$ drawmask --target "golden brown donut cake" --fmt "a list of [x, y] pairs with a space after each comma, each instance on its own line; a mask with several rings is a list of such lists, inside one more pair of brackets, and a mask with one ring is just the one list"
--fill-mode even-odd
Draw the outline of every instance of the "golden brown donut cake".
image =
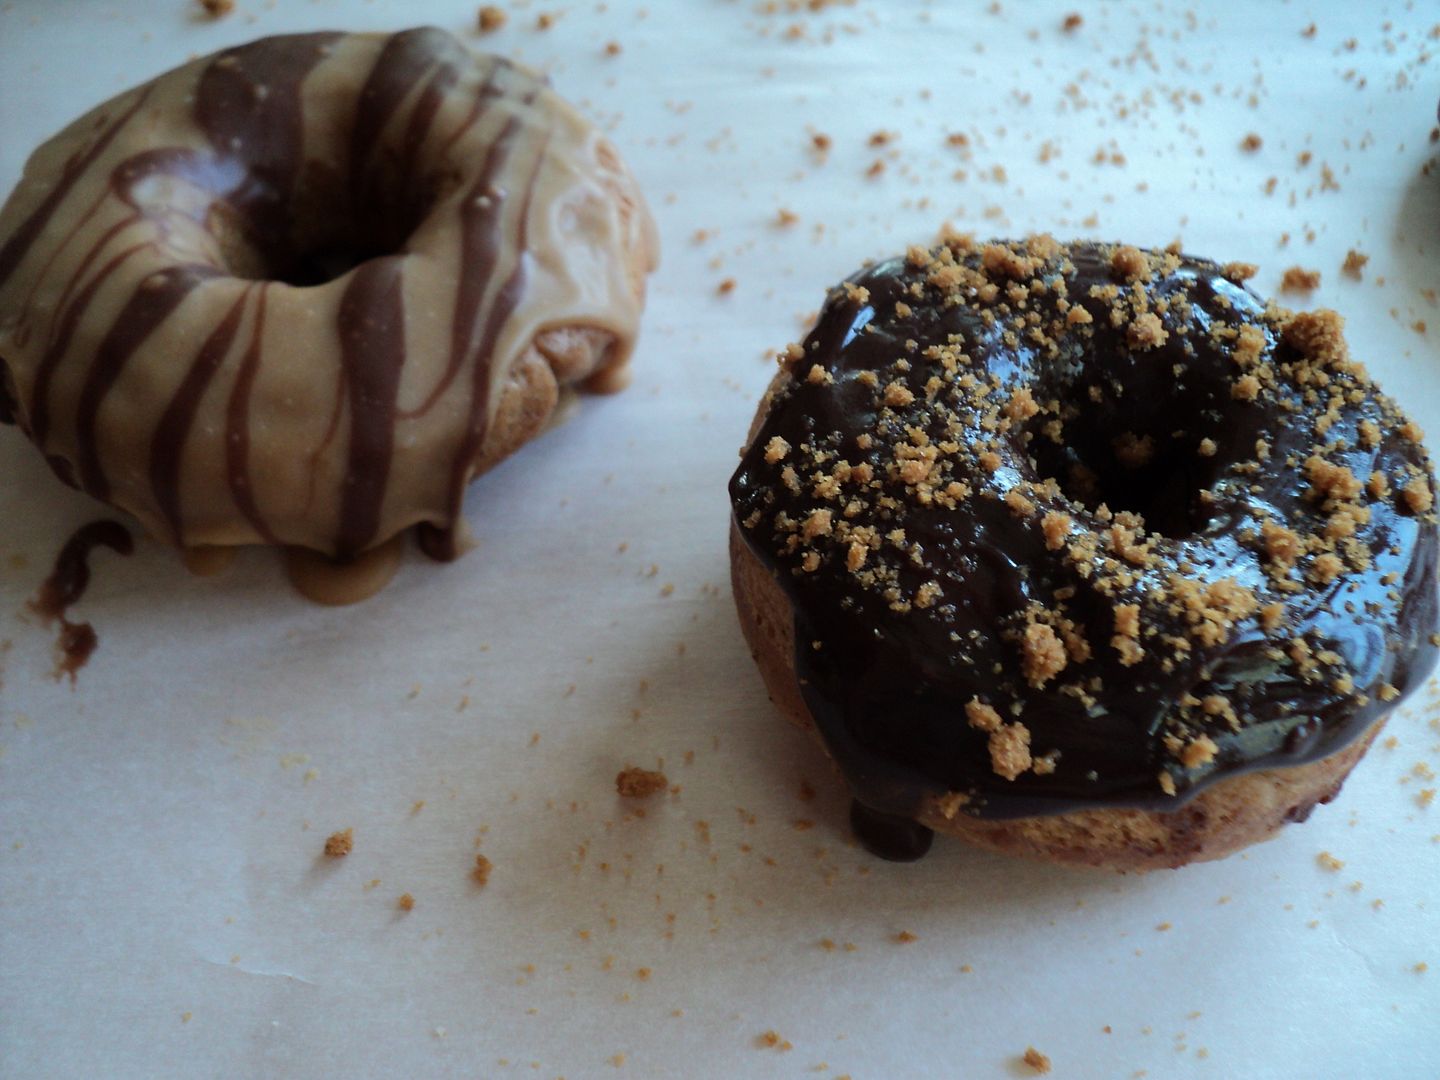
[[856, 834], [880, 855], [918, 858], [935, 829], [990, 849], [1072, 864], [1140, 870], [1217, 858], [1270, 836], [1334, 796], [1401, 696], [1422, 681], [1435, 662], [1437, 538], [1431, 467], [1417, 431], [1350, 356], [1334, 312], [1293, 313], [1264, 303], [1242, 284], [1250, 268], [1126, 246], [1058, 243], [1047, 237], [989, 245], [961, 237], [872, 266], [835, 289], [804, 345], [790, 346], [760, 408], [732, 484], [732, 580], [742, 626], [771, 695], [784, 714], [818, 734], [854, 793]]
[[462, 499], [467, 483], [542, 429], [564, 384], [618, 387], [631, 352], [658, 243], [642, 195], [611, 145], [537, 76], [498, 57], [475, 55], [442, 30], [416, 29], [394, 34], [314, 33], [261, 39], [187, 64], [96, 108], [36, 150], [0, 216], [0, 403], [65, 481], [137, 517], [151, 535], [179, 546], [283, 544], [349, 559], [416, 525], [430, 554], [451, 558], [463, 547]]

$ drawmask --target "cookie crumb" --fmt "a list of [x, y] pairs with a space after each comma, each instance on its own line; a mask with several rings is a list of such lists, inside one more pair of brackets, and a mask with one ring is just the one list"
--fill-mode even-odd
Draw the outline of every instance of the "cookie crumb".
[[397, 899], [397, 905], [400, 910], [407, 912], [412, 911], [415, 905], [415, 899], [412, 894], [405, 892]]
[[738, 282], [733, 278], [727, 278], [718, 283], [716, 292], [720, 295], [727, 295], [734, 291]]
[[1362, 275], [1361, 271], [1369, 260], [1369, 256], [1353, 249], [1348, 250], [1341, 268], [1341, 274], [1358, 281]]
[[785, 1039], [772, 1029], [764, 1032], [757, 1037], [756, 1044], [760, 1049], [772, 1049], [783, 1052], [793, 1049], [793, 1045], [790, 1041]]
[[1263, 140], [1257, 133], [1251, 132], [1244, 136], [1240, 144], [1241, 150], [1250, 153], [1258, 151], [1263, 146]]
[[235, 5], [234, 0], [198, 0], [200, 6], [206, 14], [213, 18], [221, 18], [233, 12]]
[[508, 15], [504, 10], [494, 5], [485, 5], [479, 8], [477, 19], [477, 26], [480, 33], [490, 33], [502, 29], [508, 21]]
[[662, 772], [642, 769], [634, 766], [628, 766], [617, 774], [615, 783], [617, 792], [621, 797], [642, 799], [650, 797], [665, 790], [668, 785], [668, 780]]
[[1317, 863], [1324, 869], [1331, 872], [1337, 872], [1345, 866], [1344, 862], [1327, 851], [1322, 851], [1316, 856]]
[[1052, 1066], [1051, 1059], [1045, 1054], [1031, 1046], [1026, 1048], [1022, 1058], [1023, 1063], [1031, 1068], [1035, 1073], [1043, 1075], [1050, 1073]]
[[1067, 33], [1072, 33], [1079, 29], [1083, 24], [1083, 16], [1077, 12], [1071, 12], [1065, 16], [1062, 25], [1062, 30]]
[[482, 854], [476, 854], [475, 863], [470, 875], [480, 888], [487, 886], [493, 867], [492, 862]]
[[331, 858], [341, 858], [349, 855], [353, 849], [353, 828], [346, 828], [330, 835], [324, 843], [324, 855]]
[[1280, 289], [1284, 292], [1309, 292], [1319, 287], [1321, 283], [1321, 272], [1317, 270], [1308, 270], [1297, 265], [1285, 270], [1281, 281]]

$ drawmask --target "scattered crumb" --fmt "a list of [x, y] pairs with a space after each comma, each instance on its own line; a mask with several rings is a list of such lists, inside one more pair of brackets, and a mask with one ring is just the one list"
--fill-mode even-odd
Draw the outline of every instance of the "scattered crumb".
[[717, 293], [720, 295], [727, 295], [734, 291], [738, 282], [733, 278], [725, 278], [717, 286]]
[[235, 6], [234, 0], [198, 0], [200, 6], [206, 14], [214, 18], [224, 17], [232, 12]]
[[412, 894], [405, 892], [397, 899], [397, 905], [400, 910], [408, 912], [413, 910], [415, 904], [415, 900]]
[[1360, 280], [1362, 268], [1369, 262], [1369, 256], [1351, 248], [1347, 253], [1341, 268], [1341, 274], [1356, 280]]
[[612, 40], [607, 43], [604, 49], [605, 55], [613, 57], [621, 54], [623, 50], [621, 44], [617, 41]]
[[1317, 270], [1308, 270], [1297, 265], [1289, 268], [1284, 271], [1280, 287], [1281, 291], [1288, 292], [1307, 292], [1318, 288], [1321, 282], [1321, 273]]
[[477, 26], [480, 33], [489, 33], [497, 31], [504, 27], [508, 19], [507, 13], [502, 9], [494, 5], [485, 5], [479, 9], [477, 19]]
[[668, 785], [668, 780], [662, 772], [647, 770], [632, 766], [628, 766], [616, 775], [616, 790], [621, 797], [642, 799], [650, 797], [665, 790]]
[[918, 940], [918, 935], [906, 930], [902, 930], [894, 935], [895, 942], [901, 944], [907, 944], [912, 943]]
[[768, 1030], [758, 1036], [756, 1042], [758, 1047], [764, 1049], [772, 1049], [780, 1051], [788, 1051], [793, 1049], [793, 1044], [782, 1037], [775, 1030]]
[[1083, 24], [1083, 16], [1077, 12], [1073, 12], [1066, 15], [1062, 23], [1062, 31], [1069, 33], [1078, 30]]
[[1316, 858], [1318, 864], [1324, 869], [1331, 872], [1337, 872], [1342, 869], [1345, 865], [1343, 861], [1337, 858], [1327, 851], [1321, 851]]
[[1022, 1062], [1038, 1074], [1047, 1074], [1051, 1071], [1052, 1065], [1049, 1057], [1032, 1046], [1025, 1050], [1022, 1058]]
[[1263, 146], [1263, 139], [1257, 134], [1252, 132], [1244, 136], [1240, 144], [1240, 148], [1246, 152], [1256, 152]]
[[325, 842], [324, 849], [324, 855], [333, 858], [348, 856], [353, 851], [353, 828], [347, 828], [330, 835]]
[[487, 886], [493, 867], [492, 862], [482, 854], [476, 854], [475, 863], [470, 875], [480, 888]]

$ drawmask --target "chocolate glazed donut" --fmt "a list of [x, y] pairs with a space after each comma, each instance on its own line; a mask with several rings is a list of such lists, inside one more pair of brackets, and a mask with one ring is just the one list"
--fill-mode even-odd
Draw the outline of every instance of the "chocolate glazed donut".
[[1216, 857], [1268, 835], [1334, 795], [1394, 701], [1423, 680], [1435, 661], [1437, 544], [1431, 468], [1418, 431], [1349, 356], [1334, 312], [1295, 314], [1267, 305], [1241, 284], [1254, 269], [1132, 248], [1037, 239], [979, 246], [965, 237], [872, 266], [834, 291], [805, 344], [788, 348], [733, 480], [732, 567], [742, 622], [774, 698], [795, 718], [816, 728], [855, 795], [861, 836], [919, 853], [935, 827], [988, 847], [1076, 863], [1141, 869]]
[[392, 35], [317, 33], [262, 39], [188, 64], [97, 108], [37, 150], [0, 216], [0, 418], [19, 423], [64, 481], [134, 514], [154, 536], [179, 545], [283, 544], [349, 558], [416, 524], [430, 553], [450, 558], [461, 548], [465, 484], [543, 427], [563, 383], [614, 383], [631, 351], [656, 246], [650, 214], [614, 149], [536, 76], [499, 58], [476, 56], [439, 29], [415, 29]]

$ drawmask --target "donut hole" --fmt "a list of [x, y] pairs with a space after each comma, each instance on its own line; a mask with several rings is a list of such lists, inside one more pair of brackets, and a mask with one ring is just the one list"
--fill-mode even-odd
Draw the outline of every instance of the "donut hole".
[[208, 210], [206, 226], [219, 244], [223, 269], [233, 276], [251, 280], [275, 282], [302, 288], [326, 285], [371, 260], [405, 252], [409, 239], [437, 203], [437, 191], [413, 192], [382, 169], [358, 182], [313, 163], [304, 171], [293, 195], [288, 200], [255, 200], [248, 204], [231, 199], [214, 202]]
[[1147, 531], [1180, 540], [1203, 532], [1218, 513], [1210, 494], [1234, 455], [1238, 427], [1230, 421], [1229, 394], [1219, 395], [1214, 387], [1162, 385], [1151, 379], [1138, 380], [1140, 385], [1098, 379], [1050, 389], [1048, 396], [1061, 402], [1062, 438], [1058, 443], [1044, 429], [1046, 416], [1027, 423], [1025, 433], [1030, 462], [1041, 482], [1053, 479], [1068, 500], [1093, 513], [1103, 506], [1113, 513], [1125, 511], [1141, 516]]

